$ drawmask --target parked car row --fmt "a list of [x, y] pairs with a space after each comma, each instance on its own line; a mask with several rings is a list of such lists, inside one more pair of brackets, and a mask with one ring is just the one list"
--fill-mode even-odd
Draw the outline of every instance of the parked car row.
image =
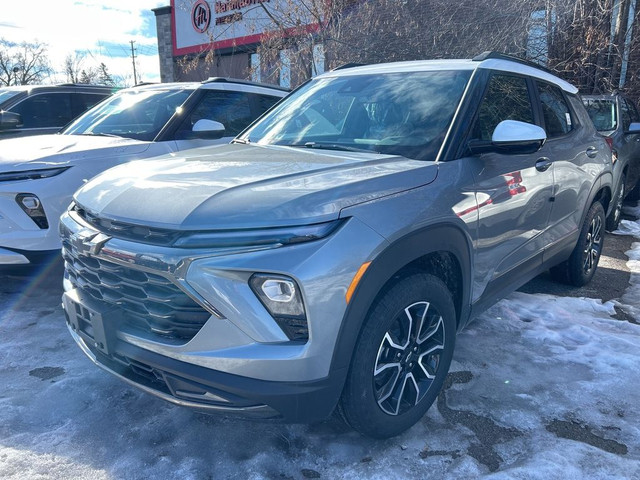
[[200, 83], [179, 83], [147, 85], [120, 91], [81, 116], [57, 134], [2, 140], [0, 151], [0, 264], [17, 265], [35, 263], [59, 253], [61, 245], [57, 227], [60, 216], [70, 203], [73, 192], [96, 174], [121, 163], [216, 143], [226, 143], [287, 93], [284, 89], [218, 78]]
[[[418, 61], [342, 68], [317, 76], [270, 109], [286, 92], [257, 85], [218, 79], [200, 84], [158, 85], [123, 91], [93, 108], [57, 136], [2, 141], [0, 189], [0, 262], [28, 262], [40, 251], [60, 248], [54, 231], [58, 216], [65, 270], [63, 306], [71, 335], [91, 361], [132, 385], [175, 404], [206, 412], [303, 422], [322, 420], [336, 410], [349, 425], [366, 435], [383, 438], [399, 434], [420, 420], [440, 392], [453, 357], [456, 333], [482, 311], [541, 272], [550, 270], [558, 280], [581, 286], [594, 276], [602, 250], [605, 224], [618, 207], [620, 187], [633, 179], [631, 154], [623, 160], [623, 148], [610, 132], [606, 138], [597, 132], [575, 87], [521, 59], [488, 52], [469, 60]], [[620, 133], [628, 144], [636, 132], [633, 118]], [[227, 144], [193, 148], [219, 141]]]

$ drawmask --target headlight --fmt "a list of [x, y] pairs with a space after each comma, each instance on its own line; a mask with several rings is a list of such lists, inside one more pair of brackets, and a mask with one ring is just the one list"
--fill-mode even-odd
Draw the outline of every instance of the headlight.
[[31, 180], [47, 178], [53, 177], [62, 173], [71, 167], [63, 167], [40, 169], [21, 171], [2, 173], [0, 173], [0, 182]]
[[192, 248], [218, 248], [242, 246], [274, 246], [295, 244], [324, 238], [338, 228], [343, 220], [338, 220], [324, 223], [300, 226], [261, 229], [257, 230], [241, 230], [219, 231], [186, 233], [174, 242], [175, 247]]

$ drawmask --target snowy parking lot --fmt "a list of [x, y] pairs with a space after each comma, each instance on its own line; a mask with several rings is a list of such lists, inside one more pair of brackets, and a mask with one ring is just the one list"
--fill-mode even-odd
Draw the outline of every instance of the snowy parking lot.
[[154, 478], [191, 479], [417, 478], [640, 479], [640, 324], [615, 319], [615, 305], [640, 321], [640, 221], [624, 221], [620, 232], [638, 236], [628, 253], [631, 283], [618, 299], [603, 303], [600, 299], [561, 297], [544, 294], [514, 293], [481, 316], [458, 336], [452, 371], [439, 399], [419, 423], [403, 435], [386, 441], [366, 439], [333, 419], [314, 425], [288, 425], [237, 420], [197, 414], [137, 391], [93, 365], [81, 352], [67, 331], [60, 305], [59, 268], [18, 281], [15, 277], [0, 276], [0, 448], [0, 479], [119, 479]]

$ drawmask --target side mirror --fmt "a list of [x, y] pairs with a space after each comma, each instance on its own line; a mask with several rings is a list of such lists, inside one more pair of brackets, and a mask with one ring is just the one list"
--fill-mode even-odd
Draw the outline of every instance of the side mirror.
[[496, 127], [492, 135], [492, 143], [498, 147], [518, 147], [541, 148], [547, 139], [546, 132], [539, 126], [523, 122], [511, 120], [506, 120], [499, 123]]
[[215, 121], [207, 119], [200, 119], [193, 125], [191, 138], [204, 139], [210, 139], [208, 140], [218, 139], [223, 137], [225, 132], [225, 127], [222, 123]]
[[633, 134], [637, 134], [640, 133], [640, 122], [632, 122], [629, 127], [628, 129], [625, 133]]
[[0, 130], [6, 130], [18, 128], [22, 127], [23, 123], [21, 115], [17, 113], [6, 111], [0, 111]]
[[485, 141], [470, 141], [469, 148], [472, 154], [478, 154], [490, 152], [495, 152], [507, 154], [518, 154], [533, 153], [539, 150], [544, 144], [547, 138], [546, 133], [541, 127], [524, 122], [512, 120], [504, 120], [497, 125], [493, 132], [491, 142]]

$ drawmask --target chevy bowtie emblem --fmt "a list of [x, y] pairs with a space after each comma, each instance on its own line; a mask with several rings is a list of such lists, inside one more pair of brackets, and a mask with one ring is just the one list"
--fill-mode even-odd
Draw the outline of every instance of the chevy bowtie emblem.
[[81, 231], [74, 233], [70, 236], [70, 241], [72, 245], [78, 253], [86, 255], [88, 254], [95, 255], [99, 252], [111, 237], [102, 233], [96, 233], [89, 230], [81, 230]]

